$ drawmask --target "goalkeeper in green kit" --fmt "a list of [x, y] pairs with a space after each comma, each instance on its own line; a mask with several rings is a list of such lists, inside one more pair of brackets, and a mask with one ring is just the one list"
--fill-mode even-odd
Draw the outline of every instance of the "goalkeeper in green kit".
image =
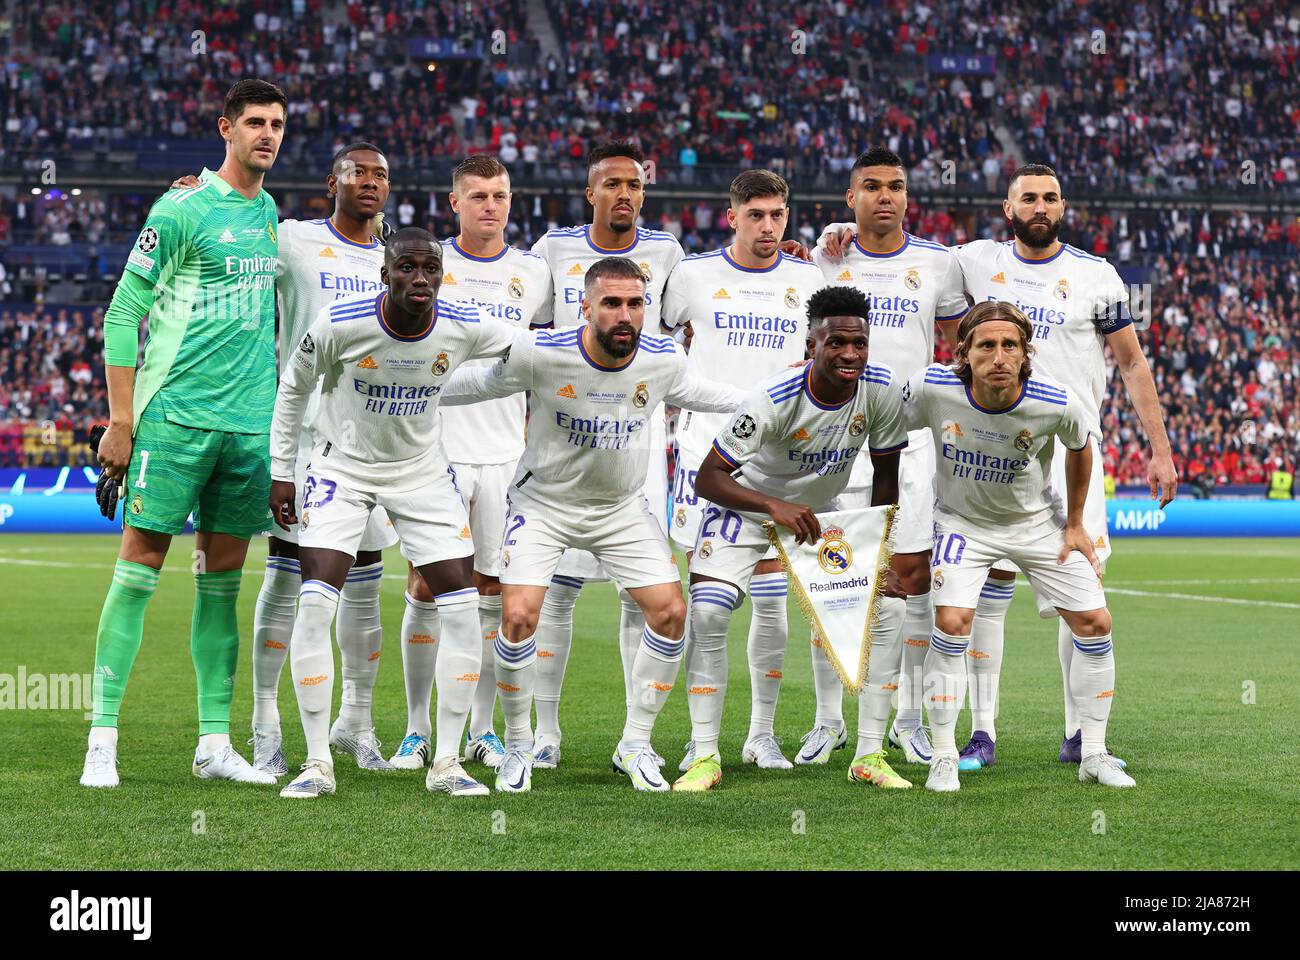
[[[117, 786], [117, 721], [127, 681], [141, 644], [145, 614], [173, 535], [181, 534], [192, 511], [196, 528], [195, 595], [190, 642], [197, 683], [199, 738], [192, 770], [199, 777], [272, 785], [274, 776], [255, 770], [231, 745], [229, 722], [239, 644], [236, 611], [242, 569], [250, 538], [269, 528], [269, 433], [277, 384], [275, 346], [276, 203], [261, 187], [281, 145], [288, 104], [282, 91], [270, 82], [248, 79], [232, 86], [217, 126], [225, 144], [225, 158], [217, 172], [204, 169], [197, 187], [166, 193], [155, 202], [129, 256], [104, 322], [104, 347], [111, 425], [98, 444], [98, 459], [107, 478], [99, 488], [101, 509], [110, 517], [119, 492], [125, 523], [119, 554], [98, 625], [93, 688], [93, 718], [81, 784], [92, 788]], [[149, 318], [144, 362], [136, 372], [138, 327], [146, 313]]]

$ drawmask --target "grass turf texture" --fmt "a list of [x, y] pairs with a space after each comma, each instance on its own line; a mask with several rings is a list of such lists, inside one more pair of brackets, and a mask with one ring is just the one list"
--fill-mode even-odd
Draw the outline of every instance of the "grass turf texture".
[[[885, 792], [846, 783], [856, 724], [856, 703], [845, 700], [850, 742], [826, 767], [764, 772], [739, 762], [748, 716], [749, 687], [744, 654], [749, 612], [738, 612], [731, 631], [731, 680], [723, 733], [724, 781], [708, 795], [641, 795], [608, 764], [625, 714], [616, 635], [619, 605], [610, 584], [591, 584], [582, 596], [562, 709], [563, 761], [558, 770], [536, 772], [532, 794], [456, 800], [426, 793], [422, 773], [363, 773], [346, 757], [337, 758], [339, 794], [313, 802], [282, 801], [274, 788], [199, 781], [189, 771], [196, 736], [194, 679], [187, 645], [194, 588], [189, 571], [190, 538], [175, 543], [148, 615], [144, 643], [124, 701], [118, 789], [90, 790], [78, 786], [88, 720], [83, 709], [7, 710], [1, 715], [0, 860], [11, 868], [293, 869], [502, 868], [955, 868], [1294, 869], [1300, 866], [1300, 772], [1293, 760], [1300, 724], [1296, 709], [1300, 550], [1294, 540], [1120, 541], [1108, 575], [1119, 674], [1109, 742], [1139, 782], [1136, 790], [1116, 791], [1077, 782], [1075, 767], [1060, 764], [1061, 694], [1054, 625], [1036, 620], [1030, 589], [1021, 581], [1008, 621], [996, 767], [964, 776], [961, 793], [941, 796], [923, 790], [925, 770], [891, 756], [913, 790]], [[10, 535], [0, 539], [0, 585], [6, 600], [0, 636], [0, 673], [90, 673], [96, 624], [118, 545], [116, 537]], [[387, 646], [375, 696], [375, 718], [387, 753], [403, 736], [405, 711], [397, 636], [401, 616], [404, 563], [393, 549], [382, 589]], [[792, 639], [776, 726], [790, 756], [812, 718], [813, 694], [805, 628], [791, 606]], [[247, 757], [251, 702], [248, 644], [265, 546], [253, 544], [240, 599], [242, 645], [232, 735]], [[680, 682], [661, 716], [654, 742], [674, 771], [690, 728]], [[293, 766], [303, 758], [303, 740], [288, 669], [280, 690], [286, 755]], [[1237, 598], [1250, 604], [1173, 598], [1170, 594]], [[484, 767], [467, 763], [471, 772], [492, 782]], [[959, 728], [959, 745], [968, 733], [968, 713]]]

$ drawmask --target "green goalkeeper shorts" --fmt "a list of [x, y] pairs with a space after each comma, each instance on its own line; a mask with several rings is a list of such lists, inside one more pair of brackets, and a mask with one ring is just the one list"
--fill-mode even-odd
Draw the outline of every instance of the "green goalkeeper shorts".
[[190, 427], [167, 420], [160, 401], [154, 399], [144, 411], [139, 424], [121, 498], [124, 522], [134, 527], [174, 535], [181, 534], [192, 511], [195, 529], [249, 539], [272, 527], [268, 503], [270, 488], [269, 434], [241, 434]]

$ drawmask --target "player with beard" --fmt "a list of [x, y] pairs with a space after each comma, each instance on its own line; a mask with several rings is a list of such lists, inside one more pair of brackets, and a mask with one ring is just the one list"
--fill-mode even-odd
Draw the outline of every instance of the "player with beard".
[[521, 793], [530, 789], [535, 745], [530, 723], [538, 652], [536, 636], [543, 600], [566, 548], [587, 549], [641, 608], [646, 622], [632, 665], [626, 724], [612, 758], [615, 769], [627, 775], [637, 791], [668, 791], [650, 744], [654, 722], [677, 676], [682, 651], [685, 614], [677, 566], [656, 510], [642, 492], [651, 450], [638, 440], [648, 429], [648, 421], [665, 401], [705, 413], [731, 410], [745, 394], [733, 387], [690, 375], [681, 349], [670, 338], [643, 332], [646, 284], [640, 265], [625, 257], [598, 260], [584, 275], [583, 326], [555, 332], [535, 331], [517, 336], [506, 360], [489, 370], [464, 369], [450, 382], [444, 399], [449, 403], [495, 398], [531, 390], [532, 413], [525, 450], [510, 488], [510, 510], [502, 542], [503, 623], [495, 645], [498, 694], [506, 720], [505, 755], [495, 780], [498, 790]]
[[[643, 156], [637, 145], [612, 141], [592, 149], [588, 157], [586, 199], [593, 206], [590, 224], [551, 230], [536, 242], [531, 251], [547, 260], [554, 286], [553, 320], [557, 331], [581, 323], [586, 271], [599, 260], [611, 256], [628, 257], [647, 276], [643, 308], [645, 332], [657, 335], [661, 328], [661, 308], [666, 281], [685, 255], [678, 241], [669, 233], [637, 227], [648, 181]], [[573, 634], [573, 612], [584, 581], [608, 579], [588, 552], [569, 550], [562, 559], [546, 595], [536, 635], [538, 652], [536, 766], [543, 769], [556, 767], [560, 757], [559, 701]], [[650, 453], [644, 492], [656, 521], [666, 533], [667, 489], [666, 432], [664, 409], [651, 410], [648, 429], [637, 442], [649, 445]], [[631, 683], [631, 669], [646, 626], [640, 608], [630, 594], [620, 593], [620, 649], [626, 685]], [[656, 762], [662, 767], [663, 759], [655, 753]]]
[[[1035, 371], [1068, 387], [1089, 409], [1091, 418], [1092, 474], [1083, 520], [1093, 537], [1102, 571], [1110, 551], [1104, 498], [1100, 411], [1106, 390], [1105, 346], [1109, 346], [1127, 393], [1151, 445], [1148, 478], [1152, 497], [1163, 507], [1176, 496], [1177, 476], [1155, 386], [1128, 308], [1128, 291], [1113, 267], [1103, 259], [1061, 242], [1058, 236], [1066, 204], [1056, 172], [1044, 164], [1028, 164], [1012, 175], [1002, 208], [1014, 231], [1013, 241], [977, 240], [958, 249], [966, 290], [975, 301], [1006, 300], [1014, 303], [1034, 325]], [[1003, 647], [1005, 615], [1014, 591], [1014, 567], [1005, 563], [993, 567], [976, 609], [968, 666], [971, 672], [972, 738], [961, 754], [962, 770], [976, 770], [995, 762], [995, 713]], [[1058, 625], [1058, 651], [1064, 686], [1065, 726], [1060, 762], [1080, 762], [1080, 720], [1069, 686], [1075, 647], [1068, 625], [1063, 619]], [[1052, 464], [1052, 486], [1059, 496], [1065, 491], [1065, 445], [1057, 443]], [[1039, 615], [1051, 619], [1057, 611], [1039, 595]]]

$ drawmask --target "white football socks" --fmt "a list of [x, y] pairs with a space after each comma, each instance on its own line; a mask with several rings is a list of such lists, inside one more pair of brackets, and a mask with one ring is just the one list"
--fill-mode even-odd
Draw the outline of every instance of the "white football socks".
[[728, 680], [727, 637], [732, 613], [739, 603], [739, 591], [731, 584], [718, 581], [707, 581], [693, 584], [689, 587], [689, 631], [691, 642], [686, 658], [686, 675], [689, 711], [697, 759], [710, 756], [720, 759], [719, 739], [723, 709]]
[[844, 726], [843, 713], [843, 703], [844, 687], [828, 658], [825, 652], [824, 640], [814, 634], [810, 637], [810, 644], [815, 696], [815, 726], [825, 726], [837, 731]]
[[538, 674], [536, 635], [514, 642], [501, 630], [494, 645], [498, 694], [505, 722], [504, 746], [508, 750], [514, 749], [531, 750], [533, 745], [531, 722], [532, 702]]
[[434, 763], [458, 756], [475, 691], [478, 685], [482, 648], [482, 634], [478, 613], [478, 592], [473, 586], [435, 596], [441, 631], [435, 674], [437, 693]]
[[583, 583], [581, 579], [558, 575], [553, 577], [543, 602], [534, 636], [528, 639], [535, 641], [537, 666], [535, 683], [536, 691], [537, 733], [555, 738], [558, 742], [561, 735], [558, 718], [560, 698], [573, 636], [574, 611]]
[[339, 718], [344, 729], [358, 733], [368, 731], [373, 725], [371, 709], [382, 644], [380, 598], [383, 570], [382, 561], [372, 564], [352, 568], [348, 573], [340, 598], [335, 633], [341, 656], [342, 692]]
[[751, 686], [751, 709], [748, 739], [774, 734], [774, 720], [781, 684], [788, 637], [787, 604], [788, 584], [783, 571], [751, 577], [749, 588], [752, 610], [747, 645], [747, 655]]
[[408, 717], [407, 734], [416, 734], [429, 738], [432, 733], [430, 706], [438, 656], [439, 620], [436, 603], [417, 600], [406, 592], [404, 613], [401, 629], [401, 646]]
[[661, 636], [646, 626], [632, 669], [633, 696], [620, 743], [625, 747], [649, 747], [655, 721], [674, 684], [679, 669], [684, 643], [682, 638], [673, 639]]
[[482, 635], [480, 678], [473, 699], [469, 726], [471, 738], [494, 730], [493, 717], [497, 693], [494, 648], [502, 621], [502, 598], [500, 594], [492, 596], [480, 595], [478, 608]]
[[929, 592], [906, 598], [906, 609], [901, 633], [902, 639], [897, 701], [898, 705], [897, 726], [904, 734], [922, 725], [925, 662], [934, 625], [934, 614]]
[[620, 589], [619, 594], [621, 606], [619, 632], [620, 655], [625, 683], [625, 703], [630, 707], [631, 697], [631, 672], [645, 627], [644, 615], [634, 598], [626, 591]]
[[872, 642], [868, 674], [859, 697], [858, 714], [858, 737], [855, 758], [882, 750], [887, 726], [892, 709], [892, 696], [897, 689], [902, 650], [902, 631], [906, 610], [906, 603], [902, 598], [881, 597], [877, 622], [872, 631]]
[[1112, 633], [1101, 637], [1087, 638], [1073, 637], [1074, 659], [1070, 674], [1071, 689], [1081, 723], [1081, 756], [1085, 758], [1105, 751], [1106, 730], [1114, 694], [1115, 674]]
[[987, 733], [990, 740], [997, 742], [996, 719], [1000, 677], [1003, 658], [1006, 615], [1014, 595], [1015, 581], [989, 578], [982, 587], [975, 610], [970, 645], [967, 658], [969, 696], [972, 719], [972, 731], [981, 730]]
[[1075, 653], [1074, 635], [1062, 617], [1058, 621], [1058, 657], [1060, 661], [1063, 682], [1065, 739], [1071, 738], [1081, 729], [1080, 716], [1071, 686], [1072, 666]]
[[308, 580], [302, 584], [290, 648], [291, 669], [307, 746], [307, 759], [332, 763], [328, 740], [334, 680], [334, 663], [329, 630], [339, 602], [339, 592], [330, 585], [318, 580]]
[[253, 623], [252, 673], [253, 699], [253, 727], [263, 732], [279, 732], [278, 687], [293, 631], [301, 582], [299, 561], [293, 558], [268, 556], [263, 583], [256, 600]]
[[955, 741], [955, 728], [965, 694], [967, 678], [965, 660], [970, 637], [947, 634], [936, 627], [932, 634], [926, 659], [924, 676], [925, 704], [930, 720], [931, 734], [935, 757], [946, 756], [957, 757], [958, 753]]

